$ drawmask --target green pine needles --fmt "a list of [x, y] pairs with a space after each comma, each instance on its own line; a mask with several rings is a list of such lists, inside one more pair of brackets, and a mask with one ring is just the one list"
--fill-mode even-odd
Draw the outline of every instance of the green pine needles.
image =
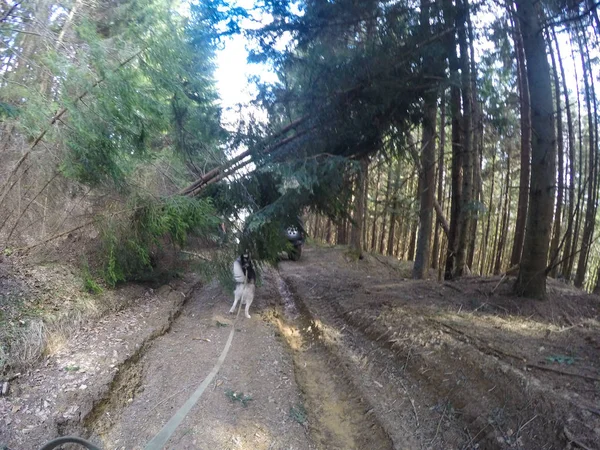
[[126, 216], [116, 214], [100, 223], [102, 242], [100, 256], [104, 280], [108, 285], [113, 286], [122, 281], [140, 279], [153, 272], [157, 263], [157, 255], [168, 247], [178, 249], [185, 245], [189, 235], [193, 234], [216, 239], [219, 221], [209, 199], [192, 199], [178, 196], [164, 199], [160, 201], [143, 199], [138, 199], [137, 203]]

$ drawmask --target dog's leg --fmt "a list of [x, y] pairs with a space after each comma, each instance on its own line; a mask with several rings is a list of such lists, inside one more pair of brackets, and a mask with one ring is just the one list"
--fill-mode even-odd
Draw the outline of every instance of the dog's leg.
[[234, 292], [234, 302], [229, 312], [230, 313], [235, 313], [235, 310], [238, 302], [241, 298], [243, 294], [244, 285], [238, 284]]
[[247, 318], [251, 318], [249, 311], [250, 305], [252, 304], [254, 297], [255, 284], [250, 284], [245, 287], [244, 292], [244, 297], [246, 306], [245, 309], [245, 315]]

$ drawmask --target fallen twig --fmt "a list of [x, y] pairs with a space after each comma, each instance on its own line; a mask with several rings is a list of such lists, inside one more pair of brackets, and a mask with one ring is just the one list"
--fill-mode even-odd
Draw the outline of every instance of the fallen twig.
[[494, 293], [507, 277], [506, 273], [505, 273], [500, 280], [496, 285], [490, 292], [490, 295]]
[[533, 417], [524, 424], [519, 427], [516, 434], [518, 436], [521, 431], [530, 423], [538, 417], [538, 416], [536, 413]]
[[432, 446], [435, 441], [436, 440], [439, 433], [440, 427], [443, 420], [445, 416], [447, 407], [448, 406], [448, 402], [446, 401], [444, 405], [444, 409], [443, 410], [440, 418], [437, 425], [436, 430], [434, 437], [430, 441], [429, 445]]
[[18, 374], [15, 374], [8, 378], [6, 381], [10, 382], [13, 381], [21, 376], [21, 373], [16, 373]]
[[569, 443], [574, 445], [582, 449], [587, 450], [592, 450], [592, 449], [579, 441], [575, 439], [575, 438], [571, 432], [565, 427], [564, 426], [563, 431], [564, 435], [569, 442]]
[[520, 265], [516, 264], [507, 270], [502, 276], [502, 277], [496, 286], [491, 290], [490, 295], [493, 294], [508, 276], [512, 276], [517, 275], [520, 269]]
[[415, 417], [416, 423], [416, 427], [419, 428], [419, 420], [415, 405], [415, 403], [413, 399], [410, 395], [408, 390], [402, 380], [399, 380], [399, 381], [403, 388], [411, 404]]

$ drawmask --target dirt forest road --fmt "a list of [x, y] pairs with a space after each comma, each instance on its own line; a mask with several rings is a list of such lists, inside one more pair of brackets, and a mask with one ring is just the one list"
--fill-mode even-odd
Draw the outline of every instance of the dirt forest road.
[[212, 384], [170, 440], [167, 449], [366, 449], [390, 449], [394, 447], [382, 427], [369, 414], [370, 409], [353, 389], [339, 364], [319, 342], [310, 325], [298, 311], [283, 279], [275, 270], [267, 270], [252, 307], [252, 319], [227, 314], [231, 300], [219, 287], [212, 285], [198, 291], [186, 305], [168, 333], [157, 339], [136, 365], [141, 372], [141, 379], [133, 377], [138, 387], [119, 386], [119, 390], [132, 393], [124, 408], [108, 409], [99, 412], [90, 422], [92, 437], [109, 449], [141, 449], [159, 430], [206, 376], [218, 358], [232, 327], [236, 327], [236, 333], [225, 363]]
[[[393, 445], [388, 435], [372, 414], [372, 409], [357, 392], [337, 359], [319, 341], [319, 335], [307, 317], [299, 311], [286, 283], [277, 270], [267, 269], [251, 309], [252, 319], [227, 314], [233, 299], [215, 283], [195, 289], [182, 307], [182, 292], [172, 291], [166, 301], [142, 299], [132, 307], [109, 316], [85, 329], [55, 355], [50, 357], [27, 377], [18, 378], [11, 398], [0, 399], [0, 448], [15, 450], [38, 449], [48, 440], [59, 435], [74, 434], [86, 437], [104, 449], [142, 449], [194, 391], [215, 365], [233, 326], [235, 330], [233, 343], [220, 372], [164, 448], [173, 449], [392, 449]], [[293, 272], [294, 262], [282, 262], [282, 272]]]
[[[232, 346], [222, 367], [213, 382], [169, 441], [167, 449], [233, 449], [237, 448], [270, 449], [282, 448], [310, 449], [311, 445], [304, 427], [289, 417], [290, 408], [297, 407], [302, 401], [293, 374], [293, 362], [282, 341], [276, 337], [278, 330], [263, 315], [269, 312], [272, 299], [263, 295], [255, 302], [252, 319], [245, 319], [242, 313], [235, 324], [236, 330]], [[196, 292], [168, 333], [157, 339], [137, 364], [142, 374], [132, 397], [121, 411], [105, 411], [92, 421], [93, 436], [102, 442], [106, 449], [141, 449], [161, 428], [194, 391], [216, 363], [234, 324], [234, 317], [228, 314], [230, 300], [217, 285], [211, 285]]]
[[[596, 303], [581, 304], [582, 326], [565, 328], [555, 324], [509, 314], [505, 296], [476, 301], [478, 285], [452, 285], [402, 280], [400, 268], [391, 260], [371, 257], [355, 262], [341, 249], [307, 247], [300, 262], [282, 261], [277, 269], [266, 270], [251, 309], [252, 319], [227, 315], [232, 298], [215, 284], [194, 289], [177, 316], [165, 311], [165, 303], [143, 304], [104, 320], [77, 344], [95, 353], [93, 336], [108, 332], [117, 343], [134, 347], [134, 331], [153, 324], [151, 317], [173, 317], [156, 335], [124, 361], [116, 362], [117, 375], [106, 390], [95, 389], [93, 376], [84, 370], [59, 375], [85, 381], [89, 387], [54, 401], [36, 429], [34, 420], [47, 389], [28, 390], [29, 379], [21, 379], [19, 402], [0, 403], [0, 424], [9, 428], [0, 434], [0, 442], [13, 450], [37, 449], [46, 438], [75, 431], [108, 449], [142, 449], [206, 377], [218, 359], [233, 326], [236, 330], [232, 346], [219, 373], [166, 445], [167, 449], [401, 449], [530, 449], [600, 448], [600, 423], [597, 407], [600, 383], [597, 355], [599, 338]], [[76, 350], [67, 347], [56, 360], [50, 359], [32, 375], [40, 379], [75, 358]], [[566, 354], [575, 347], [578, 357], [569, 368], [534, 363], [547, 354]], [[76, 411], [84, 393], [90, 405], [65, 424], [65, 412]], [[104, 358], [97, 365], [110, 364], [111, 358]], [[106, 350], [109, 356], [118, 350]]]

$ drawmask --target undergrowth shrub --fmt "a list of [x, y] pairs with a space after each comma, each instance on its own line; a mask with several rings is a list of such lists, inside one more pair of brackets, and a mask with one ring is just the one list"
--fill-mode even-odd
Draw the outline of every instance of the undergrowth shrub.
[[100, 225], [102, 246], [100, 254], [103, 278], [110, 287], [122, 281], [139, 279], [152, 272], [157, 262], [157, 255], [168, 246], [175, 251], [185, 246], [189, 234], [194, 234], [216, 239], [219, 220], [209, 199], [194, 199], [178, 196], [159, 200], [151, 199], [138, 199], [132, 207], [130, 214], [125, 215], [115, 214], [104, 220]]
[[85, 291], [91, 294], [99, 294], [103, 292], [102, 288], [94, 278], [91, 273], [87, 261], [85, 261], [83, 265], [82, 271], [83, 287]]

